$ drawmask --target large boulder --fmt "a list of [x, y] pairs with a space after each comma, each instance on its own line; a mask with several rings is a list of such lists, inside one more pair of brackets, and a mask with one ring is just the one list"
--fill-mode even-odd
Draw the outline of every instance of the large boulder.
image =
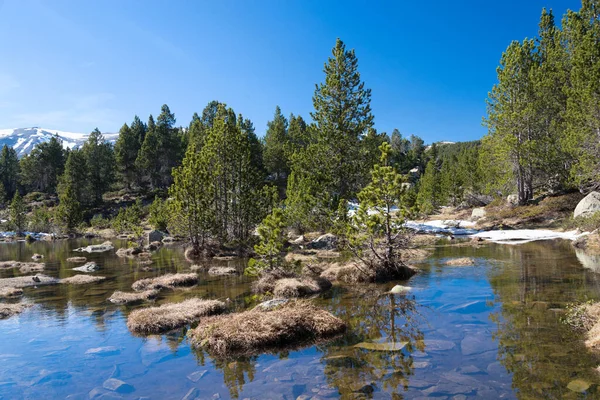
[[165, 233], [158, 230], [153, 230], [147, 234], [147, 243], [158, 242], [162, 242], [163, 239], [167, 236]]
[[114, 247], [110, 241], [107, 241], [103, 243], [98, 245], [91, 245], [73, 250], [73, 251], [78, 252], [89, 252], [87, 253], [103, 252], [110, 251], [114, 249]]
[[487, 214], [486, 210], [485, 209], [480, 207], [481, 208], [475, 208], [472, 210], [471, 219], [472, 220], [474, 221], [485, 217]]
[[328, 233], [321, 236], [309, 243], [309, 248], [313, 249], [326, 250], [331, 250], [335, 249], [337, 244], [338, 238], [334, 234]]
[[98, 270], [99, 267], [98, 266], [95, 262], [91, 261], [92, 262], [87, 262], [87, 263], [79, 267], [73, 268], [73, 270], [81, 272], [89, 273]]
[[517, 194], [512, 194], [508, 196], [507, 197], [507, 205], [512, 206], [517, 206], [519, 203], [519, 199]]
[[588, 217], [599, 211], [600, 211], [600, 193], [594, 191], [590, 193], [584, 198], [579, 202], [574, 211], [574, 218], [581, 217]]

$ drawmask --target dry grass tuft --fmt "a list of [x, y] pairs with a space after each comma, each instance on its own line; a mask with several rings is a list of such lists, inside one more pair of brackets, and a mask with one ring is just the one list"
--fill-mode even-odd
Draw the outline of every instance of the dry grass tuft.
[[87, 262], [87, 258], [85, 257], [71, 257], [66, 259], [67, 262], [79, 263], [83, 263]]
[[19, 272], [23, 273], [40, 272], [44, 270], [45, 264], [41, 263], [31, 262], [7, 261], [3, 261], [5, 262], [0, 262], [0, 269], [4, 269], [19, 268]]
[[445, 265], [450, 266], [472, 266], [476, 264], [475, 260], [472, 258], [468, 257], [465, 257], [461, 258], [456, 258], [445, 261]]
[[285, 278], [276, 281], [272, 292], [275, 297], [282, 298], [296, 298], [316, 294], [324, 291], [330, 289], [332, 285], [330, 281], [320, 277], [316, 278], [310, 277], [302, 277], [300, 278]]
[[284, 347], [296, 347], [314, 341], [333, 337], [345, 331], [347, 325], [339, 318], [306, 302], [289, 302], [271, 310], [262, 310], [258, 308], [248, 311], [203, 319], [197, 327], [188, 333], [192, 346], [204, 348], [213, 355], [224, 356], [243, 354], [256, 354], [261, 352]]
[[7, 278], [0, 278], [0, 288], [5, 288], [9, 287], [18, 288], [55, 284], [59, 283], [59, 280], [55, 278], [40, 274], [33, 276], [26, 276]]
[[21, 303], [11, 304], [3, 303], [1, 304], [0, 305], [0, 320], [8, 318], [17, 314], [18, 314], [22, 313], [25, 309], [30, 307], [32, 305]]
[[153, 278], [148, 278], [136, 281], [132, 285], [133, 290], [138, 291], [144, 291], [152, 289], [158, 289], [182, 287], [197, 285], [198, 281], [198, 276], [194, 273], [189, 273], [185, 274], [179, 273], [177, 274], [168, 274]]
[[182, 327], [198, 321], [203, 317], [222, 313], [226, 310], [226, 306], [223, 302], [215, 300], [205, 300], [193, 298], [179, 303], [166, 304], [159, 307], [152, 307], [133, 311], [128, 318], [127, 326], [133, 332], [143, 334], [148, 334], [159, 333]]
[[19, 288], [10, 287], [6, 287], [4, 288], [0, 288], [0, 298], [10, 298], [17, 297], [23, 295], [23, 290]]
[[400, 265], [393, 269], [378, 267], [371, 268], [357, 262], [350, 262], [345, 264], [334, 263], [320, 275], [321, 277], [332, 281], [348, 283], [367, 283], [384, 282], [394, 280], [400, 280], [407, 279], [417, 273], [417, 269], [408, 265]]
[[222, 267], [214, 266], [216, 267], [212, 267], [208, 270], [208, 274], [213, 275], [219, 276], [232, 275], [237, 275], [238, 273], [237, 269], [233, 267]]
[[95, 276], [78, 274], [68, 278], [61, 279], [59, 283], [66, 284], [71, 284], [78, 285], [94, 283], [105, 280], [107, 278], [100, 276]]
[[113, 303], [121, 305], [126, 304], [133, 304], [138, 303], [149, 300], [155, 299], [159, 295], [160, 291], [156, 289], [151, 289], [146, 291], [130, 293], [119, 291], [115, 291], [108, 300]]

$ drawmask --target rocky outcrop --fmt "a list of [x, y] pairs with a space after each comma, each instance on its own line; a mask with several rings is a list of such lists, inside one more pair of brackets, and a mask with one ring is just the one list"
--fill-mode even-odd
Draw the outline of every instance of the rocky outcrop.
[[328, 233], [321, 236], [309, 243], [308, 247], [311, 249], [324, 250], [331, 250], [335, 249], [338, 241], [338, 238], [334, 234]]
[[512, 206], [517, 206], [519, 203], [518, 195], [514, 194], [510, 194], [512, 195], [507, 196], [507, 205]]
[[600, 211], [600, 193], [596, 192], [591, 192], [584, 198], [578, 203], [574, 211], [574, 218], [581, 217], [588, 217], [599, 211]]
[[149, 232], [146, 237], [146, 242], [150, 244], [150, 243], [155, 242], [160, 242], [167, 236], [165, 233], [158, 230], [154, 230], [150, 232]]
[[485, 209], [483, 208], [475, 208], [472, 210], [471, 219], [473, 221], [486, 217], [487, 213]]

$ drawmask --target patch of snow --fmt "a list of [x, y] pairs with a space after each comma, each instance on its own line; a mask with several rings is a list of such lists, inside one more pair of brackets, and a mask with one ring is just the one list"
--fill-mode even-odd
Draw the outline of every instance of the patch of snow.
[[407, 221], [404, 226], [420, 233], [437, 234], [448, 234], [460, 236], [474, 235], [480, 232], [474, 228], [476, 222], [461, 220], [433, 220], [431, 221], [421, 222], [411, 221]]
[[563, 239], [568, 240], [574, 240], [590, 233], [579, 233], [576, 231], [561, 232], [539, 229], [520, 229], [518, 230], [499, 230], [482, 232], [472, 235], [472, 237], [478, 237], [495, 243], [508, 244], [521, 244], [534, 241], [545, 240]]

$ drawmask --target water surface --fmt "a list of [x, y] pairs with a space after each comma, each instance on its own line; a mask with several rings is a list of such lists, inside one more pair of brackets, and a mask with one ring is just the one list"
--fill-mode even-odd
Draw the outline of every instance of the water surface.
[[[497, 398], [537, 399], [542, 398], [599, 398], [600, 375], [595, 371], [600, 359], [583, 348], [582, 336], [559, 322], [568, 303], [600, 298], [600, 275], [582, 266], [568, 241], [546, 241], [514, 246], [490, 244], [479, 247], [437, 247], [429, 260], [420, 265], [422, 272], [403, 284], [414, 287], [408, 296], [384, 294], [396, 283], [361, 287], [337, 286], [314, 301], [349, 323], [348, 334], [327, 343], [252, 357], [214, 359], [203, 352], [190, 349], [183, 330], [146, 338], [133, 336], [126, 328], [126, 316], [135, 307], [115, 306], [105, 300], [116, 290], [130, 291], [134, 280], [171, 272], [188, 272], [190, 266], [179, 247], [164, 247], [153, 255], [152, 271], [147, 271], [134, 260], [120, 259], [111, 252], [87, 256], [101, 266], [96, 274], [108, 277], [103, 283], [82, 286], [60, 285], [25, 289], [24, 300], [36, 305], [19, 316], [0, 322], [0, 398], [55, 399], [145, 398], [162, 399], [200, 398], [298, 399], [355, 398], [393, 399], [432, 398], [442, 399]], [[231, 308], [240, 310], [253, 306], [257, 300], [250, 292], [250, 280], [245, 277], [212, 277], [201, 273], [201, 283], [191, 290], [163, 291], [156, 304], [197, 296], [231, 301]], [[65, 258], [76, 255], [72, 249], [95, 242], [89, 240], [0, 244], [0, 260], [29, 260], [35, 252], [45, 255], [46, 274], [62, 278], [76, 274]], [[390, 352], [367, 350], [354, 346], [362, 342], [407, 343], [401, 351]], [[450, 257], [475, 257], [476, 266], [447, 268], [443, 262]], [[578, 394], [566, 388], [576, 378], [593, 384], [585, 394]], [[102, 387], [112, 377], [128, 384], [115, 393]], [[0, 277], [16, 276], [18, 271], [0, 271]], [[229, 263], [242, 270], [243, 261]]]

